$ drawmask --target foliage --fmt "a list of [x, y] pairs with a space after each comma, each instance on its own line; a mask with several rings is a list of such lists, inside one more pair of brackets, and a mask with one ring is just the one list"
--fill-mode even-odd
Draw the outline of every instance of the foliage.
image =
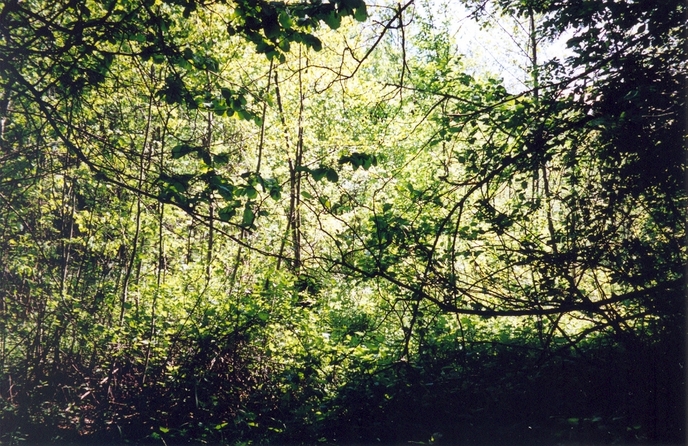
[[[525, 30], [529, 64], [524, 91], [509, 91], [504, 82], [460, 53], [447, 23], [438, 23], [429, 3], [369, 4], [356, 0], [291, 2], [163, 0], [137, 1], [7, 1], [0, 8], [0, 204], [0, 441], [7, 444], [63, 441], [239, 444], [388, 443], [659, 443], [683, 440], [685, 209], [684, 5], [679, 2], [519, 1], [463, 2], [484, 27], [506, 16]], [[567, 59], [540, 60], [539, 45], [570, 32]]]

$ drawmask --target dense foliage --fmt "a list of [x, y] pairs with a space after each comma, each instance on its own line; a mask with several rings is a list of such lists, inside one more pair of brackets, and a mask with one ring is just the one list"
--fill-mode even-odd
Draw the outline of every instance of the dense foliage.
[[[681, 443], [684, 439], [686, 203], [685, 170], [686, 6], [680, 1], [521, 0], [463, 1], [467, 15], [482, 27], [520, 30], [510, 35], [523, 51], [523, 90], [513, 90], [451, 38], [452, 15], [444, 23], [432, 2], [185, 0], [5, 0], [0, 8], [0, 443], [61, 441], [244, 444], [382, 443], [513, 444]], [[540, 48], [565, 38], [569, 55], [546, 60]]]

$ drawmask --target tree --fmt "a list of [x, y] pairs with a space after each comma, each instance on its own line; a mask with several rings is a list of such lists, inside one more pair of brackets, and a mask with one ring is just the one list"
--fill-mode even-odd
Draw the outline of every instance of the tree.
[[[524, 91], [512, 91], [457, 51], [446, 16], [442, 25], [421, 2], [369, 5], [359, 1], [305, 2], [210, 1], [84, 2], [9, 1], [0, 9], [0, 85], [3, 95], [0, 163], [0, 362], [3, 441], [77, 438], [215, 442], [426, 441], [440, 431], [453, 442], [481, 441], [483, 435], [528, 441], [672, 440], [679, 439], [682, 349], [685, 194], [683, 184], [682, 5], [627, 2], [466, 2], [483, 24], [502, 16], [521, 27], [528, 63]], [[540, 44], [573, 28], [567, 60], [542, 60]], [[603, 401], [590, 397], [603, 389], [611, 395]]]
[[[619, 11], [594, 4], [602, 10], [568, 43], [577, 53], [563, 64], [552, 60], [532, 69], [541, 76], [529, 92], [510, 96], [495, 80], [481, 83], [464, 74], [453, 73], [454, 79], [435, 85], [399, 86], [433, 95], [445, 107], [436, 138], [430, 141], [437, 151], [439, 173], [431, 187], [421, 191], [409, 187], [407, 200], [427, 199], [427, 212], [440, 220], [431, 228], [423, 220], [395, 210], [393, 205], [372, 220], [372, 241], [361, 244], [374, 263], [364, 268], [343, 259], [342, 266], [396, 283], [416, 298], [428, 299], [446, 311], [487, 316], [531, 315], [542, 316], [578, 312], [601, 318], [599, 329], [613, 328], [622, 339], [627, 320], [644, 314], [648, 307], [667, 304], [673, 308], [653, 314], [667, 318], [679, 311], [682, 280], [683, 160], [681, 154], [683, 100], [680, 92], [680, 28], [681, 6], [636, 11], [637, 5]], [[569, 17], [590, 17], [587, 4], [539, 10], [554, 17], [544, 21], [542, 32], [553, 33], [579, 23]], [[637, 42], [624, 45], [617, 41], [636, 28], [644, 30]], [[505, 5], [517, 14], [532, 14], [534, 6], [516, 4]], [[598, 27], [608, 27], [610, 36], [601, 53]], [[407, 264], [418, 273], [389, 271]], [[663, 292], [673, 297], [656, 301]], [[418, 277], [410, 283], [399, 278]], [[647, 48], [658, 48], [650, 57]], [[611, 310], [617, 303], [625, 309]]]
[[[475, 2], [477, 18], [489, 11], [513, 15], [531, 23], [532, 89], [511, 95], [496, 79], [478, 80], [456, 69], [424, 69], [409, 62], [411, 74], [398, 87], [410, 94], [434, 96], [436, 133], [424, 147], [432, 160], [423, 167], [426, 178], [417, 178], [418, 164], [412, 164], [404, 173], [409, 179], [396, 196], [370, 217], [365, 236], [352, 227], [349, 239], [354, 241], [335, 260], [345, 271], [384, 282], [408, 305], [405, 342], [422, 349], [424, 316], [431, 307], [459, 315], [522, 320], [516, 326], [533, 327], [534, 344], [552, 354], [578, 347], [595, 333], [604, 333], [629, 352], [640, 365], [649, 357], [679, 358], [683, 356], [685, 236], [684, 142], [685, 98], [682, 91], [685, 62], [683, 55], [684, 6], [679, 2], [658, 4], [642, 2]], [[538, 61], [535, 34], [555, 38], [571, 28], [574, 36], [567, 43], [574, 54], [563, 61]], [[665, 427], [656, 419], [650, 402], [640, 399], [626, 402], [650, 430], [652, 438], [662, 439]], [[679, 389], [683, 380], [677, 363], [664, 363], [666, 370], [653, 376], [652, 385], [668, 380]], [[680, 424], [681, 402], [669, 397], [668, 408], [673, 432]], [[645, 384], [637, 382], [640, 394], [651, 395]], [[541, 15], [540, 27], [535, 27], [534, 15]], [[476, 319], [465, 318], [465, 326]]]

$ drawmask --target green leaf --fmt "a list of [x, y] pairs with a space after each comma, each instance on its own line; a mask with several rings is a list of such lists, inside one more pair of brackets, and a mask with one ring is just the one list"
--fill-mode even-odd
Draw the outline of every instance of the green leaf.
[[163, 173], [158, 179], [158, 181], [166, 184], [166, 189], [173, 191], [171, 192], [182, 193], [188, 189], [190, 181], [195, 177], [193, 174], [186, 174], [174, 175], [170, 176]]
[[217, 105], [212, 108], [213, 113], [218, 116], [222, 116], [226, 113], [227, 109], [227, 107], [221, 105]]
[[[285, 52], [289, 52], [291, 48], [290, 46], [290, 42], [288, 39], [284, 38], [282, 39], [281, 39], [278, 45], [279, 49]], [[284, 63], [286, 59], [282, 60], [284, 56], [280, 53], [276, 54], [281, 63]]]
[[365, 3], [355, 9], [354, 16], [355, 20], [360, 22], [364, 22], [368, 17], [367, 9]]
[[254, 199], [257, 197], [258, 193], [258, 192], [255, 187], [251, 186], [247, 186], [245, 189], [247, 197], [250, 199]]
[[302, 37], [303, 43], [310, 47], [316, 51], [321, 51], [322, 49], [322, 42], [316, 37], [311, 35], [305, 34]]
[[199, 148], [198, 153], [200, 154], [201, 158], [204, 163], [205, 164], [210, 167], [212, 166], [212, 161], [210, 153], [206, 150], [201, 148]]
[[275, 49], [274, 45], [264, 41], [262, 41], [256, 45], [256, 52], [260, 54], [265, 54], [271, 51], [274, 51]]
[[236, 216], [236, 208], [233, 206], [228, 206], [223, 208], [218, 211], [218, 215], [220, 219], [221, 220], [226, 222], [230, 220], [235, 216]]
[[333, 183], [335, 183], [339, 180], [338, 173], [333, 169], [329, 168], [326, 173], [326, 176], [327, 180]]
[[234, 92], [227, 88], [223, 87], [220, 90], [222, 96], [225, 100], [227, 104], [231, 104], [234, 98]]
[[213, 160], [214, 164], [217, 166], [224, 165], [228, 163], [229, 161], [229, 155], [227, 154], [217, 154], [219, 155], [214, 155]]
[[323, 21], [332, 29], [335, 30], [339, 28], [341, 24], [341, 19], [337, 13], [337, 12], [333, 10], [323, 17]]
[[254, 221], [255, 217], [253, 210], [247, 204], [244, 209], [243, 215], [242, 218], [242, 226], [246, 226], [247, 227], [252, 225]]
[[172, 149], [172, 158], [177, 159], [182, 158], [182, 157], [198, 150], [200, 148], [187, 144], [179, 144]]
[[372, 166], [377, 165], [377, 156], [364, 153], [355, 152], [348, 156], [341, 156], [338, 162], [342, 164], [350, 163], [355, 170], [359, 167], [363, 167], [366, 171]]
[[281, 11], [279, 14], [278, 19], [280, 24], [284, 29], [288, 29], [292, 28], [293, 24], [293, 21], [289, 14], [285, 11]]
[[320, 168], [315, 169], [311, 169], [310, 172], [311, 176], [317, 181], [319, 181], [324, 178], [327, 173], [327, 168], [320, 167]]
[[373, 164], [374, 158], [369, 156], [370, 157], [366, 157], [363, 161], [362, 166], [365, 170], [368, 170]]
[[230, 184], [222, 184], [216, 186], [216, 189], [222, 197], [226, 200], [232, 200], [234, 197], [234, 186]]
[[239, 119], [246, 120], [252, 120], [254, 117], [252, 113], [242, 108], [243, 109], [238, 109], [234, 108], [235, 112]]
[[[156, 93], [156, 96], [164, 98], [165, 102], [169, 104], [182, 103], [185, 99], [185, 87], [181, 78], [177, 75], [171, 75], [166, 78], [165, 86]], [[193, 104], [189, 104], [190, 107]]]

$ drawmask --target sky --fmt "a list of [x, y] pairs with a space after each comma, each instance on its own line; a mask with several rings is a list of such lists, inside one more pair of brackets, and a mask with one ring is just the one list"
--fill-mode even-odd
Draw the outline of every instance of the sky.
[[[472, 17], [461, 1], [429, 0], [428, 4], [438, 19], [446, 18], [450, 31], [459, 50], [468, 60], [481, 70], [487, 70], [492, 74], [503, 79], [506, 89], [513, 94], [528, 89], [526, 82], [529, 76], [526, 70], [529, 65], [528, 25], [525, 20], [521, 23], [509, 18], [494, 15], [486, 18], [490, 25], [482, 28]], [[540, 42], [537, 49], [539, 63], [556, 57], [563, 58], [570, 54], [565, 42], [571, 36], [565, 35], [554, 42]]]

